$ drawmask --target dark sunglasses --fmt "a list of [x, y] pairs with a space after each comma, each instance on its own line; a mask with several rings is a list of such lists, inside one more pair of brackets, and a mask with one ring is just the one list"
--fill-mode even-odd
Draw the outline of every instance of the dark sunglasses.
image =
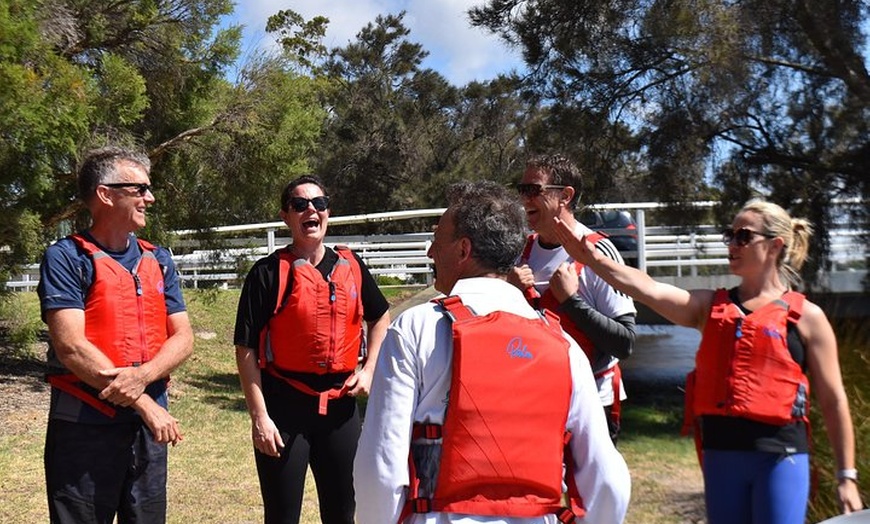
[[311, 199], [300, 197], [292, 197], [289, 201], [289, 206], [296, 212], [302, 212], [309, 208], [309, 202], [317, 212], [321, 212], [327, 210], [329, 203], [329, 196], [319, 196]]
[[139, 196], [145, 196], [146, 193], [152, 190], [152, 185], [145, 183], [106, 183], [101, 185], [111, 188], [134, 188]]
[[761, 236], [769, 239], [777, 237], [771, 234], [759, 232], [746, 228], [742, 228], [735, 230], [729, 228], [722, 231], [722, 240], [725, 245], [730, 245], [732, 241], [736, 242], [737, 246], [743, 247], [749, 244], [755, 235]]
[[528, 183], [518, 183], [515, 187], [518, 192], [521, 196], [531, 198], [539, 196], [542, 194], [544, 190], [560, 190], [565, 188], [568, 186], [558, 185], [547, 185]]

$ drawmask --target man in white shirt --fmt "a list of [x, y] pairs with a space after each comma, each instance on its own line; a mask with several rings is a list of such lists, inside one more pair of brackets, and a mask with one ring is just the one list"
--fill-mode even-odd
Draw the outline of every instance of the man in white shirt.
[[[452, 405], [459, 393], [450, 391], [453, 374], [453, 324], [440, 303], [432, 302], [409, 309], [394, 321], [381, 348], [367, 406], [363, 430], [354, 465], [354, 482], [357, 501], [357, 516], [359, 524], [382, 524], [402, 521], [415, 524], [474, 523], [532, 524], [560, 522], [554, 513], [526, 516], [440, 511], [407, 514], [409, 488], [419, 476], [429, 496], [439, 489], [437, 482], [448, 483], [437, 476], [442, 452], [441, 440], [433, 435], [414, 435], [415, 424], [443, 425], [450, 396]], [[454, 185], [448, 193], [449, 207], [440, 220], [429, 255], [434, 260], [437, 291], [457, 297], [479, 317], [496, 312], [530, 322], [541, 317], [523, 298], [520, 290], [505, 281], [524, 243], [525, 220], [522, 207], [499, 185], [488, 182]], [[542, 412], [562, 417], [564, 428], [557, 428], [557, 439], [570, 432], [565, 460], [569, 474], [565, 480], [581, 496], [586, 516], [577, 522], [612, 524], [623, 521], [630, 495], [630, 478], [626, 464], [610, 440], [590, 365], [574, 341], [563, 333], [554, 338], [562, 345], [564, 363], [568, 368], [565, 413], [554, 412], [557, 401], [530, 405], [521, 401], [532, 394], [521, 380], [498, 386], [509, 390], [499, 407], [513, 417], [520, 437], [545, 439], [554, 435], [540, 435], [540, 426], [523, 422]], [[503, 364], [493, 361], [489, 373], [497, 379], [504, 375]], [[477, 488], [485, 496], [494, 482], [488, 478]], [[536, 347], [527, 352], [523, 346], [519, 356], [539, 356]], [[411, 452], [418, 475], [413, 475], [408, 463]], [[485, 405], [480, 416], [484, 419], [491, 406]], [[510, 469], [513, 464], [498, 464], [494, 465]], [[530, 384], [541, 377], [529, 376]], [[462, 349], [473, 354], [476, 347]]]
[[615, 289], [588, 268], [574, 261], [559, 243], [554, 232], [555, 216], [570, 225], [579, 236], [588, 235], [600, 253], [622, 264], [622, 257], [608, 238], [594, 232], [575, 219], [574, 212], [579, 203], [583, 179], [578, 168], [563, 155], [540, 155], [530, 158], [517, 188], [532, 231], [517, 265], [508, 276], [509, 281], [523, 290], [534, 307], [548, 309], [559, 315], [563, 327], [578, 343], [589, 358], [597, 384], [612, 440], [616, 443], [620, 427], [620, 406], [626, 395], [618, 362], [630, 356], [635, 339], [635, 307], [631, 298]]

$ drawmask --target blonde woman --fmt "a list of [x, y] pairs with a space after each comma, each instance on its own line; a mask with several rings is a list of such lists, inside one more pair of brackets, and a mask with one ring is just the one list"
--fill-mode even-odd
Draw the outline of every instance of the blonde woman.
[[822, 412], [836, 460], [839, 500], [844, 514], [862, 509], [855, 466], [853, 427], [838, 361], [837, 343], [830, 323], [821, 308], [793, 290], [799, 283], [798, 271], [807, 257], [812, 228], [806, 220], [792, 219], [784, 209], [772, 203], [756, 200], [746, 204], [723, 233], [731, 272], [742, 279], [730, 290], [686, 290], [656, 281], [638, 269], [614, 263], [559, 220], [555, 219], [558, 240], [575, 259], [589, 266], [612, 286], [651, 308], [675, 324], [698, 329], [703, 334], [694, 370], [687, 379], [687, 417], [695, 426], [705, 484], [708, 523], [803, 524], [809, 490], [808, 375], [813, 376], [813, 389]]

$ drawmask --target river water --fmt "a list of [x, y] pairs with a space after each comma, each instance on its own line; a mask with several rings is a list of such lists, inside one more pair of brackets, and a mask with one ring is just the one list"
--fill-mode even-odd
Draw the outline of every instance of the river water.
[[638, 324], [636, 328], [637, 338], [632, 356], [620, 363], [629, 394], [633, 383], [651, 383], [678, 386], [683, 384], [685, 376], [694, 366], [694, 359], [701, 336], [698, 330], [679, 326], [667, 325]]

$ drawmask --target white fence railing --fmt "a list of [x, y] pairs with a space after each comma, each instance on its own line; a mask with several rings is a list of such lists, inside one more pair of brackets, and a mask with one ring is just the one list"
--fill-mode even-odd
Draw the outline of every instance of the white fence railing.
[[[602, 230], [612, 235], [637, 235], [637, 251], [623, 251], [623, 257], [637, 259], [637, 266], [645, 270], [654, 270], [656, 274], [678, 277], [693, 277], [701, 274], [727, 274], [727, 247], [722, 243], [719, 228], [701, 225], [677, 230], [669, 226], [646, 226], [646, 210], [662, 207], [658, 203], [608, 204], [594, 207], [598, 209], [633, 209], [637, 230]], [[218, 235], [234, 235], [233, 239], [226, 239], [223, 249], [195, 249], [200, 243], [194, 238], [196, 231], [177, 231], [178, 245], [189, 252], [173, 255], [181, 278], [190, 287], [205, 285], [238, 285], [252, 262], [289, 243], [285, 225], [281, 221], [270, 223], [212, 228], [211, 233]], [[354, 250], [364, 261], [374, 275], [394, 276], [404, 282], [429, 285], [432, 281], [432, 261], [427, 256], [433, 233], [412, 233], [408, 234], [333, 237], [325, 238], [326, 245], [344, 244]], [[860, 230], [849, 227], [831, 230], [832, 271], [866, 270], [868, 251]], [[330, 218], [330, 225], [339, 225], [391, 221], [412, 218], [434, 218], [443, 214], [443, 209], [420, 210]], [[11, 289], [34, 290], [38, 282], [38, 265], [27, 266], [20, 276], [7, 283]], [[697, 204], [702, 207], [712, 206], [711, 201]]]

